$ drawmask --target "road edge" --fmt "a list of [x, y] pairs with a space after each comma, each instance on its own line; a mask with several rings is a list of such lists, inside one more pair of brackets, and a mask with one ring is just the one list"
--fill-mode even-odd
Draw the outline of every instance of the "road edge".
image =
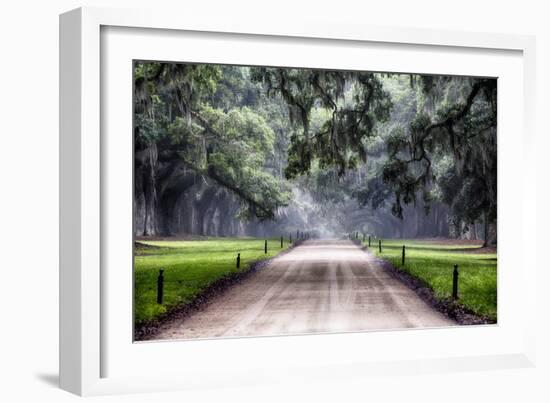
[[384, 270], [392, 276], [400, 281], [413, 291], [426, 303], [442, 314], [451, 319], [456, 321], [460, 325], [493, 325], [498, 323], [487, 316], [478, 315], [463, 305], [449, 298], [442, 299], [437, 297], [431, 287], [424, 281], [403, 270], [397, 268], [389, 261], [379, 257], [369, 251], [367, 246], [362, 246], [360, 249], [371, 256], [380, 266]]
[[250, 277], [264, 268], [275, 259], [288, 253], [298, 246], [303, 243], [303, 239], [294, 242], [285, 250], [272, 257], [251, 262], [245, 270], [238, 272], [232, 273], [215, 281], [194, 297], [192, 301], [169, 309], [162, 315], [154, 319], [143, 322], [134, 327], [133, 336], [133, 342], [139, 342], [153, 340], [155, 336], [165, 327], [176, 321], [182, 321], [197, 312], [203, 309], [216, 298], [219, 297], [230, 288], [250, 278]]

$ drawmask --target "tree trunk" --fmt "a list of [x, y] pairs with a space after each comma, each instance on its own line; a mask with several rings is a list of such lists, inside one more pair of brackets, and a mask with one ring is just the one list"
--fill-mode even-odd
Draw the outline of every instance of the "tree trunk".
[[489, 232], [488, 227], [489, 227], [488, 223], [487, 214], [484, 210], [483, 214], [483, 218], [484, 236], [484, 240], [483, 247], [487, 247], [488, 246]]

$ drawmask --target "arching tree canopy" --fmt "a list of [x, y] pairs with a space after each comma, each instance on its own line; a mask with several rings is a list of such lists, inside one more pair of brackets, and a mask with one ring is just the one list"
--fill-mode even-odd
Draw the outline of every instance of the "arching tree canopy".
[[[383, 180], [391, 185], [395, 194], [394, 211], [397, 216], [402, 217], [402, 203], [411, 203], [420, 192], [427, 202], [433, 197], [430, 192], [436, 179], [444, 180], [454, 173], [466, 179], [464, 187], [476, 186], [485, 190], [482, 194], [487, 197], [482, 203], [486, 209], [496, 209], [496, 81], [491, 79], [480, 79], [462, 80], [460, 87], [456, 89], [450, 77], [439, 78], [420, 76], [421, 89], [426, 97], [432, 97], [433, 104], [439, 104], [434, 113], [430, 114], [423, 110], [419, 111], [407, 127], [400, 127], [392, 133], [388, 140], [388, 160], [383, 169]], [[438, 177], [433, 165], [443, 157], [452, 157], [453, 163]], [[453, 192], [458, 191], [446, 180], [446, 186], [439, 187], [448, 202], [455, 198]], [[464, 189], [461, 196], [466, 197], [468, 190]]]
[[[243, 214], [264, 219], [273, 218], [275, 210], [288, 202], [288, 194], [273, 176], [261, 169], [265, 159], [272, 155], [275, 140], [273, 131], [263, 116], [249, 107], [239, 106], [224, 110], [223, 105], [230, 93], [232, 81], [222, 81], [224, 68], [214, 66], [148, 62], [135, 64], [135, 87], [136, 151], [146, 150], [148, 159], [139, 161], [154, 171], [159, 158], [172, 159], [196, 173], [210, 179], [221, 187], [234, 193], [247, 207]], [[156, 194], [155, 173], [151, 172], [152, 186]], [[158, 197], [153, 193], [153, 200]]]
[[[347, 170], [356, 168], [359, 161], [366, 162], [367, 157], [365, 140], [373, 136], [375, 123], [387, 120], [391, 106], [391, 100], [376, 74], [364, 72], [346, 72], [304, 69], [266, 68], [254, 68], [252, 72], [252, 79], [264, 85], [268, 94], [282, 97], [288, 105], [289, 117], [295, 129], [291, 139], [288, 165], [285, 172], [287, 178], [293, 178], [309, 171], [313, 160], [318, 160], [321, 167], [336, 167], [341, 176]], [[325, 115], [316, 126], [312, 126], [312, 114], [315, 109], [322, 109]]]
[[496, 159], [497, 83], [495, 79], [268, 67], [245, 67], [152, 62], [142, 61], [134, 64], [135, 174], [136, 230], [145, 235], [184, 232], [207, 234], [244, 234], [294, 228], [313, 220], [319, 228], [343, 231], [360, 227], [372, 232], [390, 231], [394, 235], [462, 235], [480, 227], [486, 239], [497, 218]]

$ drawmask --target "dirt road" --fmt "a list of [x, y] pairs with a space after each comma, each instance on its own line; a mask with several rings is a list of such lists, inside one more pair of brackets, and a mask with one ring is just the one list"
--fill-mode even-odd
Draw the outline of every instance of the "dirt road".
[[175, 339], [275, 335], [320, 332], [331, 332], [448, 326], [457, 324], [426, 304], [409, 288], [387, 273], [377, 264], [375, 259], [350, 241], [336, 240], [320, 240], [306, 242], [287, 253], [274, 259], [269, 265], [243, 282], [230, 289], [206, 306], [203, 310], [192, 315], [182, 322], [165, 325], [155, 339]]

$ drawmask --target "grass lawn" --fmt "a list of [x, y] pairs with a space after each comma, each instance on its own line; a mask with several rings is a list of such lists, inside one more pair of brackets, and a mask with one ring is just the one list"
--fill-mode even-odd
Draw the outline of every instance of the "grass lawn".
[[[284, 239], [284, 248], [280, 248], [280, 239], [268, 239], [268, 253], [264, 254], [264, 239], [246, 238], [209, 238], [202, 240], [168, 241], [138, 241], [147, 246], [136, 248], [134, 262], [134, 308], [136, 324], [153, 319], [164, 313], [171, 308], [188, 303], [203, 290], [215, 281], [236, 272], [246, 270], [252, 262], [274, 256], [289, 247], [288, 239]], [[157, 280], [159, 269], [164, 269], [164, 298], [163, 305], [157, 304]], [[236, 261], [237, 253], [241, 254], [240, 270], [236, 268]]]
[[[496, 253], [476, 253], [477, 245], [453, 244], [446, 242], [415, 240], [382, 240], [382, 253], [379, 253], [378, 240], [372, 242], [370, 250], [377, 255], [391, 262], [395, 268], [404, 270], [427, 283], [434, 291], [438, 298], [450, 298], [452, 293], [452, 275], [454, 264], [458, 264], [459, 274], [459, 298], [458, 302], [477, 314], [486, 316], [495, 321], [497, 317], [497, 260]], [[405, 267], [401, 266], [402, 245], [406, 245], [406, 254]]]

